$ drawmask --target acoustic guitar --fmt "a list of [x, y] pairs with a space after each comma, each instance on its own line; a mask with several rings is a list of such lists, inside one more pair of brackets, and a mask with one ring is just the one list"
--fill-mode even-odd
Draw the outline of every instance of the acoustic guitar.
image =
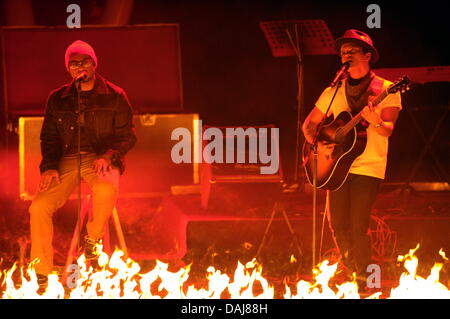
[[[335, 190], [341, 187], [347, 178], [350, 167], [356, 158], [364, 152], [367, 142], [367, 137], [366, 130], [357, 132], [356, 126], [362, 119], [361, 112], [354, 116], [349, 112], [343, 111], [332, 122], [323, 125], [318, 135], [317, 152], [317, 172], [316, 187], [331, 190]], [[385, 99], [390, 94], [409, 89], [410, 81], [407, 76], [404, 76], [391, 85], [377, 96], [372, 102], [374, 107]], [[307, 177], [310, 184], [313, 185], [314, 152], [312, 144], [306, 141], [303, 146], [303, 153], [302, 157]]]

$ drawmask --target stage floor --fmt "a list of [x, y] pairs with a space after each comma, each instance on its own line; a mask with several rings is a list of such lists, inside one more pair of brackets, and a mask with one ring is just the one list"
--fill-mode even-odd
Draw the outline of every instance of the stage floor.
[[[239, 261], [245, 263], [255, 257], [260, 247], [273, 207], [248, 209], [228, 214], [201, 209], [199, 195], [169, 195], [147, 199], [121, 199], [117, 206], [130, 256], [142, 266], [142, 272], [151, 270], [156, 259], [166, 262], [174, 269], [191, 264], [190, 281], [201, 282], [206, 277], [206, 269], [210, 266], [232, 275]], [[402, 192], [398, 189], [382, 188], [374, 206], [371, 227], [375, 239], [379, 234], [375, 233], [381, 224], [385, 226], [384, 235], [391, 233], [391, 237], [376, 246], [377, 250], [374, 254], [374, 262], [380, 265], [383, 273], [382, 289], [388, 290], [397, 284], [401, 273], [406, 270], [395, 261], [398, 255], [405, 254], [419, 243], [421, 247], [416, 254], [419, 259], [418, 275], [427, 277], [432, 266], [440, 257], [438, 253], [440, 247], [450, 255], [450, 241], [447, 233], [450, 228], [450, 192]], [[294, 242], [282, 214], [277, 214], [272, 226], [267, 233], [266, 242], [258, 258], [263, 267], [263, 275], [275, 285], [283, 286], [285, 282], [294, 283], [301, 279], [310, 281], [312, 264], [311, 255], [312, 193], [307, 190], [303, 192], [285, 193], [280, 199], [300, 243], [300, 249]], [[29, 244], [28, 202], [8, 199], [3, 199], [3, 209], [0, 214], [0, 257], [3, 261], [1, 265], [2, 270], [21, 260], [28, 263]], [[64, 266], [70, 241], [76, 220], [76, 203], [70, 202], [54, 216], [55, 230], [54, 240], [55, 248], [55, 265]], [[325, 191], [318, 191], [317, 251], [321, 253], [321, 260], [326, 258], [332, 261], [337, 257], [330, 229], [325, 220], [322, 237], [323, 211], [325, 207]], [[450, 288], [450, 266], [448, 261], [441, 272], [441, 281]], [[112, 244], [118, 243], [112, 230]]]

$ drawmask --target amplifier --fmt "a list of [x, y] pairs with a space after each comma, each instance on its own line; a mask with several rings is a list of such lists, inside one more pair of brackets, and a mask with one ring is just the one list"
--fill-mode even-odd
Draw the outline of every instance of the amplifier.
[[[209, 127], [203, 125], [203, 159], [200, 166], [201, 202], [202, 208], [212, 211], [218, 211], [228, 213], [235, 213], [239, 211], [260, 206], [273, 194], [280, 189], [283, 178], [279, 150], [278, 134], [273, 135], [271, 130], [276, 130], [273, 125], [252, 127], [215, 127], [216, 132], [221, 131], [220, 142], [214, 139], [215, 146], [221, 145], [223, 151], [221, 156], [216, 156], [218, 152], [207, 152], [209, 142], [205, 138], [205, 133]], [[274, 166], [274, 171], [268, 173], [263, 170], [270, 166]], [[262, 129], [267, 133], [261, 135]], [[265, 151], [261, 148], [265, 144]], [[266, 162], [270, 156], [270, 163]], [[215, 157], [214, 161], [209, 157]], [[211, 153], [213, 156], [207, 155]]]
[[[150, 197], [161, 194], [170, 193], [171, 186], [178, 185], [190, 185], [199, 183], [198, 163], [174, 163], [171, 157], [171, 151], [176, 142], [171, 139], [172, 132], [177, 128], [182, 127], [190, 131], [192, 137], [197, 132], [198, 120], [198, 114], [142, 114], [133, 117], [137, 138], [136, 144], [125, 157], [125, 172], [120, 181], [120, 197]], [[19, 117], [19, 196], [25, 200], [30, 200], [35, 192], [40, 178], [39, 165], [41, 160], [40, 143], [39, 137], [44, 117]], [[191, 137], [192, 148], [195, 142]]]

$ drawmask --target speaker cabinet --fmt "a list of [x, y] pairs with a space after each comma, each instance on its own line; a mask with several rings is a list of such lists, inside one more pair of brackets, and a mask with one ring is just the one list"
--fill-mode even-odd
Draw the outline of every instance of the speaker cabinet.
[[[227, 133], [227, 128], [236, 129], [229, 127], [219, 127], [222, 133], [224, 154], [224, 163], [212, 162], [204, 152], [209, 140], [202, 139], [203, 145], [203, 160], [200, 166], [201, 200], [202, 208], [221, 213], [238, 214], [243, 211], [263, 206], [267, 207], [272, 205], [274, 195], [280, 190], [283, 177], [282, 172], [279, 150], [278, 136], [272, 136], [270, 130], [276, 128], [272, 125], [249, 128], [241, 127], [248, 133], [244, 140], [244, 144], [239, 147], [237, 139], [242, 138]], [[261, 168], [270, 165], [261, 161], [260, 150], [261, 142], [266, 143], [267, 149], [272, 158], [278, 163], [276, 172], [269, 174], [262, 174]], [[226, 163], [227, 153], [232, 149], [234, 163]], [[268, 129], [267, 141], [259, 141], [267, 136], [261, 136], [259, 128]], [[250, 141], [253, 137], [257, 147], [250, 151]], [[256, 161], [251, 161], [251, 152], [259, 154], [253, 156]], [[239, 154], [245, 161], [238, 162]], [[209, 127], [203, 126], [203, 135]], [[275, 153], [270, 154], [272, 148]], [[230, 149], [229, 145], [235, 147]]]

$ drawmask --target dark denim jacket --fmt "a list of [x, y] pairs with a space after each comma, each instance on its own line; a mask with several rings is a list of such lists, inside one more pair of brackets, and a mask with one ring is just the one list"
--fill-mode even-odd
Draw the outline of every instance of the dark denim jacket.
[[[124, 168], [124, 155], [136, 144], [136, 138], [132, 121], [132, 110], [124, 90], [106, 80], [97, 74], [93, 93], [87, 104], [84, 115], [87, 133], [92, 146], [98, 155], [107, 155], [111, 160], [113, 165], [119, 168], [122, 175]], [[41, 173], [50, 169], [58, 169], [59, 163], [73, 136], [77, 131], [77, 116], [78, 110], [76, 89], [73, 82], [51, 92], [48, 98], [45, 115], [40, 137], [42, 158], [40, 169]]]

